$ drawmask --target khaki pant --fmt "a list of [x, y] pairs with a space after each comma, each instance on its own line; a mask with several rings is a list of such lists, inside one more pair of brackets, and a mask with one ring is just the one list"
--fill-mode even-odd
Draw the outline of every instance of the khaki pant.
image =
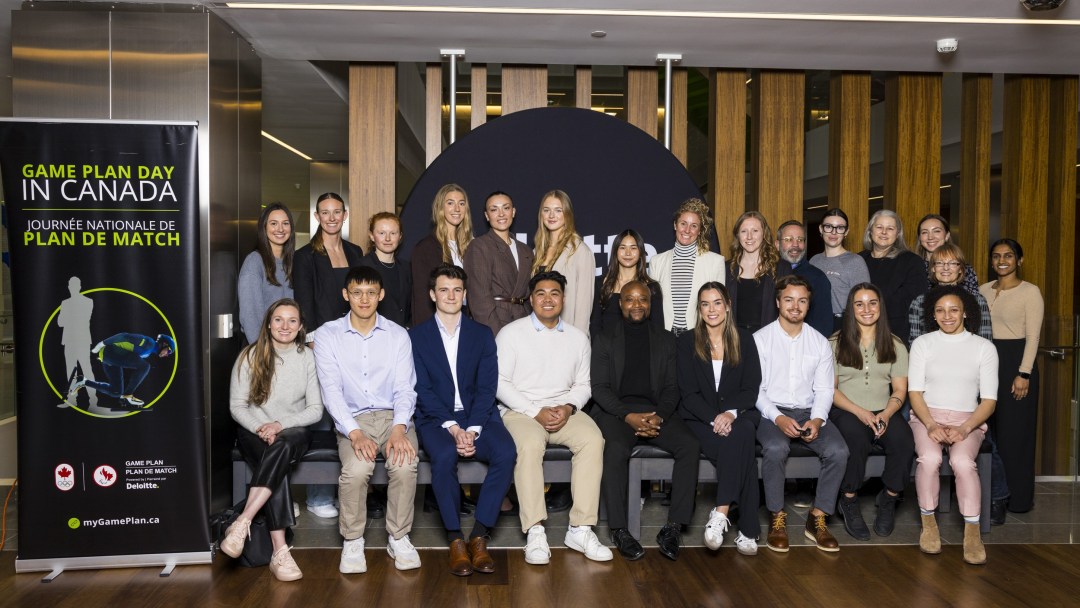
[[603, 467], [604, 438], [591, 417], [580, 412], [570, 416], [565, 426], [555, 433], [549, 433], [533, 418], [508, 410], [503, 417], [503, 423], [515, 441], [518, 454], [514, 474], [514, 478], [520, 509], [520, 519], [523, 532], [548, 518], [544, 494], [543, 458], [548, 444], [564, 445], [573, 452], [571, 480], [573, 503], [569, 516], [569, 523], [573, 526], [595, 525], [598, 520], [600, 489]]
[[[389, 479], [386, 515], [386, 530], [393, 538], [399, 539], [410, 532], [413, 521], [414, 513], [418, 458], [404, 465], [392, 465], [386, 446], [393, 426], [393, 412], [388, 409], [357, 415], [354, 419], [363, 433], [377, 444], [379, 453], [386, 458], [386, 468]], [[366, 525], [367, 497], [369, 480], [376, 464], [357, 457], [348, 438], [338, 434], [339, 457], [342, 464], [339, 482], [339, 531], [346, 540], [353, 540], [363, 536]], [[415, 430], [411, 426], [407, 432], [407, 439], [415, 450], [418, 445]]]

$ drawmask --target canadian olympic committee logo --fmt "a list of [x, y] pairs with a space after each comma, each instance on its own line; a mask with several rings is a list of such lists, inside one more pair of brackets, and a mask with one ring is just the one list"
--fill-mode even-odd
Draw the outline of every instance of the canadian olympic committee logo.
[[116, 482], [117, 476], [116, 470], [112, 467], [108, 465], [101, 465], [94, 470], [93, 477], [96, 484], [102, 487], [107, 487], [111, 486]]
[[57, 488], [62, 491], [68, 491], [74, 488], [75, 484], [75, 476], [73, 467], [65, 463], [61, 463], [54, 468], [54, 481]]

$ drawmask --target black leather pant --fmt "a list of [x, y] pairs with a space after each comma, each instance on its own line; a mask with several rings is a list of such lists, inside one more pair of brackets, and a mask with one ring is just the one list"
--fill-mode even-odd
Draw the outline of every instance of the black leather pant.
[[245, 460], [254, 472], [249, 487], [265, 487], [271, 489], [271, 495], [260, 511], [270, 530], [279, 530], [295, 525], [288, 475], [293, 464], [300, 459], [307, 450], [310, 442], [310, 431], [304, 427], [285, 429], [278, 434], [274, 443], [269, 445], [255, 434], [241, 427], [237, 427], [238, 445]]

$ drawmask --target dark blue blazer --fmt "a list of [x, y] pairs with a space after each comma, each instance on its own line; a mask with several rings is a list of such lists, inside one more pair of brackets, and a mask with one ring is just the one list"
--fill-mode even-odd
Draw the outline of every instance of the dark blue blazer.
[[483, 427], [491, 417], [499, 415], [495, 401], [498, 379], [498, 365], [495, 339], [491, 329], [462, 315], [458, 341], [457, 372], [460, 393], [464, 411], [454, 412], [454, 383], [436, 319], [432, 317], [409, 330], [411, 340], [417, 379], [416, 384], [417, 400], [415, 417], [418, 425], [423, 423], [441, 426], [445, 421], [454, 420], [463, 428], [474, 426]]

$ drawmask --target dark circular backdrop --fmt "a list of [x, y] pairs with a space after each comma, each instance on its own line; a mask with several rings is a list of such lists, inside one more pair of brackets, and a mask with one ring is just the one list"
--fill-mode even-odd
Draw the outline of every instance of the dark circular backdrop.
[[512, 196], [517, 213], [512, 231], [533, 247], [541, 195], [553, 189], [563, 189], [572, 199], [577, 230], [596, 255], [597, 274], [607, 267], [613, 237], [626, 228], [634, 228], [643, 235], [649, 255], [672, 248], [674, 240], [672, 213], [684, 199], [702, 195], [685, 168], [663, 145], [633, 125], [596, 111], [572, 108], [540, 108], [513, 113], [496, 119], [467, 134], [445, 150], [422, 175], [408, 197], [402, 213], [406, 237], [401, 252], [410, 257], [413, 246], [431, 231], [431, 203], [438, 189], [449, 182], [460, 184], [468, 194], [475, 235], [479, 236], [489, 229], [483, 215], [483, 203], [490, 192], [501, 189]]

